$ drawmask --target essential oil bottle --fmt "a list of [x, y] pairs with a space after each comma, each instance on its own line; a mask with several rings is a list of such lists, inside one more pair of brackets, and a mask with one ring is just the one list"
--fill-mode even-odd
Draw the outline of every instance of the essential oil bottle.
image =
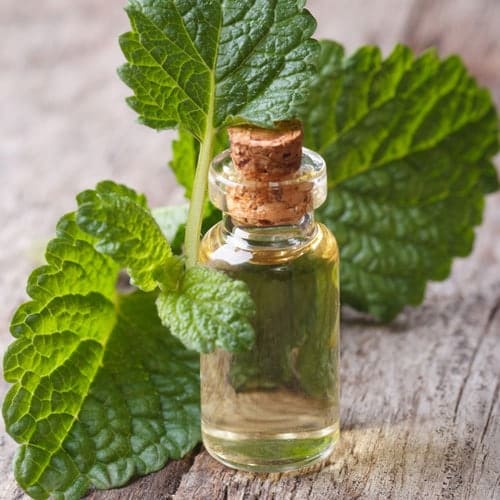
[[339, 254], [335, 239], [328, 229], [314, 220], [314, 209], [324, 202], [327, 193], [325, 163], [319, 155], [302, 147], [302, 130], [299, 122], [287, 122], [275, 131], [251, 127], [234, 127], [229, 130], [231, 148], [213, 159], [209, 176], [209, 193], [211, 201], [223, 212], [223, 220], [209, 230], [203, 239], [200, 252], [200, 261], [247, 283], [256, 305], [256, 314], [254, 318], [255, 342], [252, 350], [232, 353], [221, 350], [201, 356], [201, 401], [203, 442], [209, 453], [224, 464], [237, 469], [271, 472], [299, 469], [322, 459], [330, 454], [339, 436], [339, 391], [338, 368], [339, 344]]

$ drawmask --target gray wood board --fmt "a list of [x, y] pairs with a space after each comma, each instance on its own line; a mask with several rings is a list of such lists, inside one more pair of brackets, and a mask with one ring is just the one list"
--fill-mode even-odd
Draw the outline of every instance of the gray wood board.
[[[320, 467], [302, 474], [262, 475], [234, 472], [216, 463], [202, 449], [122, 489], [89, 494], [94, 499], [284, 498], [500, 498], [500, 310], [500, 194], [490, 196], [472, 257], [456, 260], [449, 280], [430, 286], [423, 307], [406, 310], [393, 324], [383, 327], [345, 310], [342, 325], [342, 437], [332, 457]], [[41, 252], [61, 214], [74, 209], [74, 194], [104, 178], [113, 178], [145, 192], [153, 205], [182, 202], [182, 197], [166, 167], [172, 133], [156, 134], [134, 123], [135, 116], [122, 102], [128, 91], [115, 77], [115, 68], [123, 61], [115, 39], [128, 28], [122, 0], [78, 0], [69, 4], [55, 0], [42, 0], [35, 10], [30, 3], [7, 0], [0, 4], [0, 27], [4, 42], [0, 48], [0, 104], [2, 111], [0, 151], [0, 294], [3, 306], [0, 310], [0, 354], [11, 340], [7, 326], [13, 310], [26, 297], [23, 288], [30, 270], [41, 262]], [[318, 35], [339, 40], [351, 51], [363, 43], [378, 43], [387, 54], [396, 41], [407, 42], [418, 51], [435, 44], [442, 54], [460, 53], [479, 81], [491, 88], [496, 100], [500, 104], [500, 2], [496, 0], [411, 0], [379, 0], [369, 3], [362, 0], [309, 0], [308, 6], [319, 20]], [[25, 498], [13, 478], [11, 466], [15, 445], [0, 423], [0, 499]], [[8, 386], [0, 380], [1, 397]]]

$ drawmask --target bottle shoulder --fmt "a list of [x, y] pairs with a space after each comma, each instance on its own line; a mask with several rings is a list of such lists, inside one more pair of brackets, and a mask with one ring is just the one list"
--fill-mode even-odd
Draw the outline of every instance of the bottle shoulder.
[[339, 251], [335, 237], [325, 225], [315, 222], [312, 236], [305, 241], [298, 242], [277, 248], [256, 246], [241, 244], [237, 239], [229, 237], [223, 228], [223, 224], [219, 223], [212, 227], [205, 235], [202, 240], [199, 257], [201, 263], [221, 268], [226, 268], [247, 263], [257, 265], [281, 265], [300, 259], [326, 260], [335, 262], [339, 260]]
[[335, 249], [338, 259], [339, 251], [337, 240], [333, 232], [325, 225], [323, 223], [317, 222], [317, 226], [319, 227], [322, 232], [322, 237], [326, 245]]

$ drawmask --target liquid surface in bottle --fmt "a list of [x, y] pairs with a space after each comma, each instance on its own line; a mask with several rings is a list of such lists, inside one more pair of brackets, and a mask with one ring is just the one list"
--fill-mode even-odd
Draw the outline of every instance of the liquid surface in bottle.
[[317, 224], [313, 236], [305, 243], [298, 241], [296, 245], [240, 248], [224, 238], [222, 225], [218, 224], [203, 239], [200, 261], [247, 283], [256, 305], [257, 313], [253, 321], [256, 337], [254, 346], [250, 351], [231, 353], [221, 350], [201, 356], [202, 433], [206, 449], [219, 460], [230, 466], [248, 470], [279, 471], [295, 469], [316, 461], [329, 454], [338, 437], [339, 420], [338, 391], [339, 298], [338, 281], [338, 249], [334, 238], [324, 226]]

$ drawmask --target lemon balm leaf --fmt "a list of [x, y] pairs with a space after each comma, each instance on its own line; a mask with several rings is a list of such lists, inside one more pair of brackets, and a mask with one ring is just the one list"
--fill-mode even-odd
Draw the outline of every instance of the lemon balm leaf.
[[224, 127], [232, 124], [249, 123], [271, 128], [278, 121], [297, 117], [306, 101], [310, 82], [314, 74], [319, 46], [311, 37], [316, 27], [315, 19], [303, 8], [305, 1], [278, 0], [274, 2], [246, 0], [130, 0], [126, 8], [132, 29], [120, 37], [120, 46], [128, 62], [119, 69], [120, 78], [135, 92], [126, 102], [138, 113], [140, 122], [155, 129], [179, 128], [199, 140], [199, 152], [193, 182], [189, 184], [190, 170], [174, 168], [176, 174], [191, 195], [191, 202], [186, 224], [184, 248], [187, 268], [197, 264], [200, 234], [206, 205], [205, 198], [209, 165], [213, 155], [217, 133]]
[[119, 69], [120, 77], [135, 93], [127, 102], [138, 113], [141, 122], [156, 129], [181, 127], [203, 142], [208, 128], [217, 128], [231, 123], [244, 121], [270, 127], [276, 121], [295, 117], [307, 98], [308, 84], [314, 73], [319, 44], [310, 38], [316, 27], [314, 19], [303, 7], [304, 2], [250, 0], [226, 1], [130, 0], [126, 9], [133, 30], [121, 36], [120, 45], [128, 62]]
[[159, 315], [163, 323], [171, 329], [172, 333], [182, 341], [187, 348], [202, 352], [209, 352], [219, 348], [230, 351], [245, 350], [252, 346], [254, 339], [254, 334], [250, 319], [255, 313], [255, 307], [248, 288], [244, 282], [232, 279], [221, 272], [212, 269], [201, 267], [193, 267], [186, 272], [181, 281], [177, 290], [171, 290], [160, 293], [157, 302]]
[[[351, 56], [346, 58], [342, 45], [323, 40], [318, 70], [303, 119], [306, 146], [322, 153], [328, 163], [329, 197], [317, 213], [335, 234], [339, 242], [342, 260], [341, 273], [342, 302], [389, 321], [406, 305], [417, 305], [422, 301], [427, 281], [445, 279], [449, 274], [453, 258], [470, 254], [474, 239], [474, 229], [481, 221], [485, 194], [496, 191], [499, 185], [492, 158], [498, 150], [498, 116], [487, 90], [480, 88], [457, 56], [442, 60], [431, 50], [416, 58], [408, 47], [398, 45], [385, 60], [377, 47], [364, 47]], [[182, 133], [179, 139], [186, 151], [184, 167], [194, 172], [195, 167], [189, 158], [197, 158], [196, 142]], [[180, 155], [175, 162], [182, 164]]]
[[343, 302], [389, 321], [407, 304], [415, 305], [422, 302], [427, 281], [445, 279], [449, 274], [453, 257], [468, 255], [472, 249], [475, 226], [481, 222], [485, 193], [498, 189], [498, 181], [491, 159], [498, 150], [498, 117], [488, 91], [479, 87], [456, 55], [442, 60], [431, 50], [416, 58], [408, 47], [398, 46], [385, 61], [376, 47], [364, 47], [346, 58], [342, 46], [325, 40], [322, 44], [319, 73], [314, 84], [305, 120], [306, 144], [323, 155], [328, 165], [329, 191], [327, 202], [318, 213], [337, 236], [341, 252], [341, 285]]
[[[10, 346], [4, 358], [4, 374], [6, 381], [12, 384], [3, 404], [3, 414], [8, 432], [20, 445], [15, 462], [15, 479], [32, 498], [60, 497], [73, 498], [81, 496], [91, 487], [108, 488], [123, 485], [134, 476], [146, 474], [162, 467], [169, 458], [180, 458], [199, 442], [199, 377], [198, 355], [185, 349], [160, 322], [155, 307], [157, 292], [146, 293], [139, 291], [123, 296], [115, 288], [120, 265], [107, 255], [96, 250], [97, 240], [77, 226], [74, 214], [69, 214], [59, 221], [56, 238], [47, 245], [47, 264], [33, 272], [28, 282], [28, 292], [32, 299], [18, 309], [12, 320], [11, 331], [16, 339]], [[122, 196], [130, 198], [133, 194], [120, 188]]]
[[[156, 220], [148, 207], [143, 196], [124, 186], [108, 181], [99, 184], [95, 190], [86, 190], [78, 196], [79, 207], [76, 216], [77, 223], [83, 230], [96, 238], [95, 248], [101, 253], [111, 256], [118, 264], [127, 268], [134, 284], [146, 291], [154, 290], [158, 287], [162, 289], [158, 300], [160, 317], [164, 324], [190, 349], [207, 352], [219, 347], [231, 350], [248, 347], [253, 340], [253, 331], [248, 319], [253, 311], [250, 293], [244, 284], [233, 280], [217, 271], [196, 267], [185, 270], [182, 258], [174, 255], [164, 235], [165, 230], [175, 234], [171, 226], [178, 227], [182, 222], [182, 211], [170, 209], [156, 210]], [[161, 229], [157, 220], [163, 225]]]
[[171, 286], [177, 278], [177, 266], [172, 265], [175, 259], [169, 245], [146, 203], [145, 197], [126, 187], [110, 181], [99, 183], [95, 190], [88, 190], [79, 194], [77, 200], [79, 206], [76, 217], [77, 223], [83, 230], [96, 238], [96, 247], [99, 252], [109, 255], [117, 262], [128, 270], [134, 284], [145, 291], [155, 290], [158, 285]]

